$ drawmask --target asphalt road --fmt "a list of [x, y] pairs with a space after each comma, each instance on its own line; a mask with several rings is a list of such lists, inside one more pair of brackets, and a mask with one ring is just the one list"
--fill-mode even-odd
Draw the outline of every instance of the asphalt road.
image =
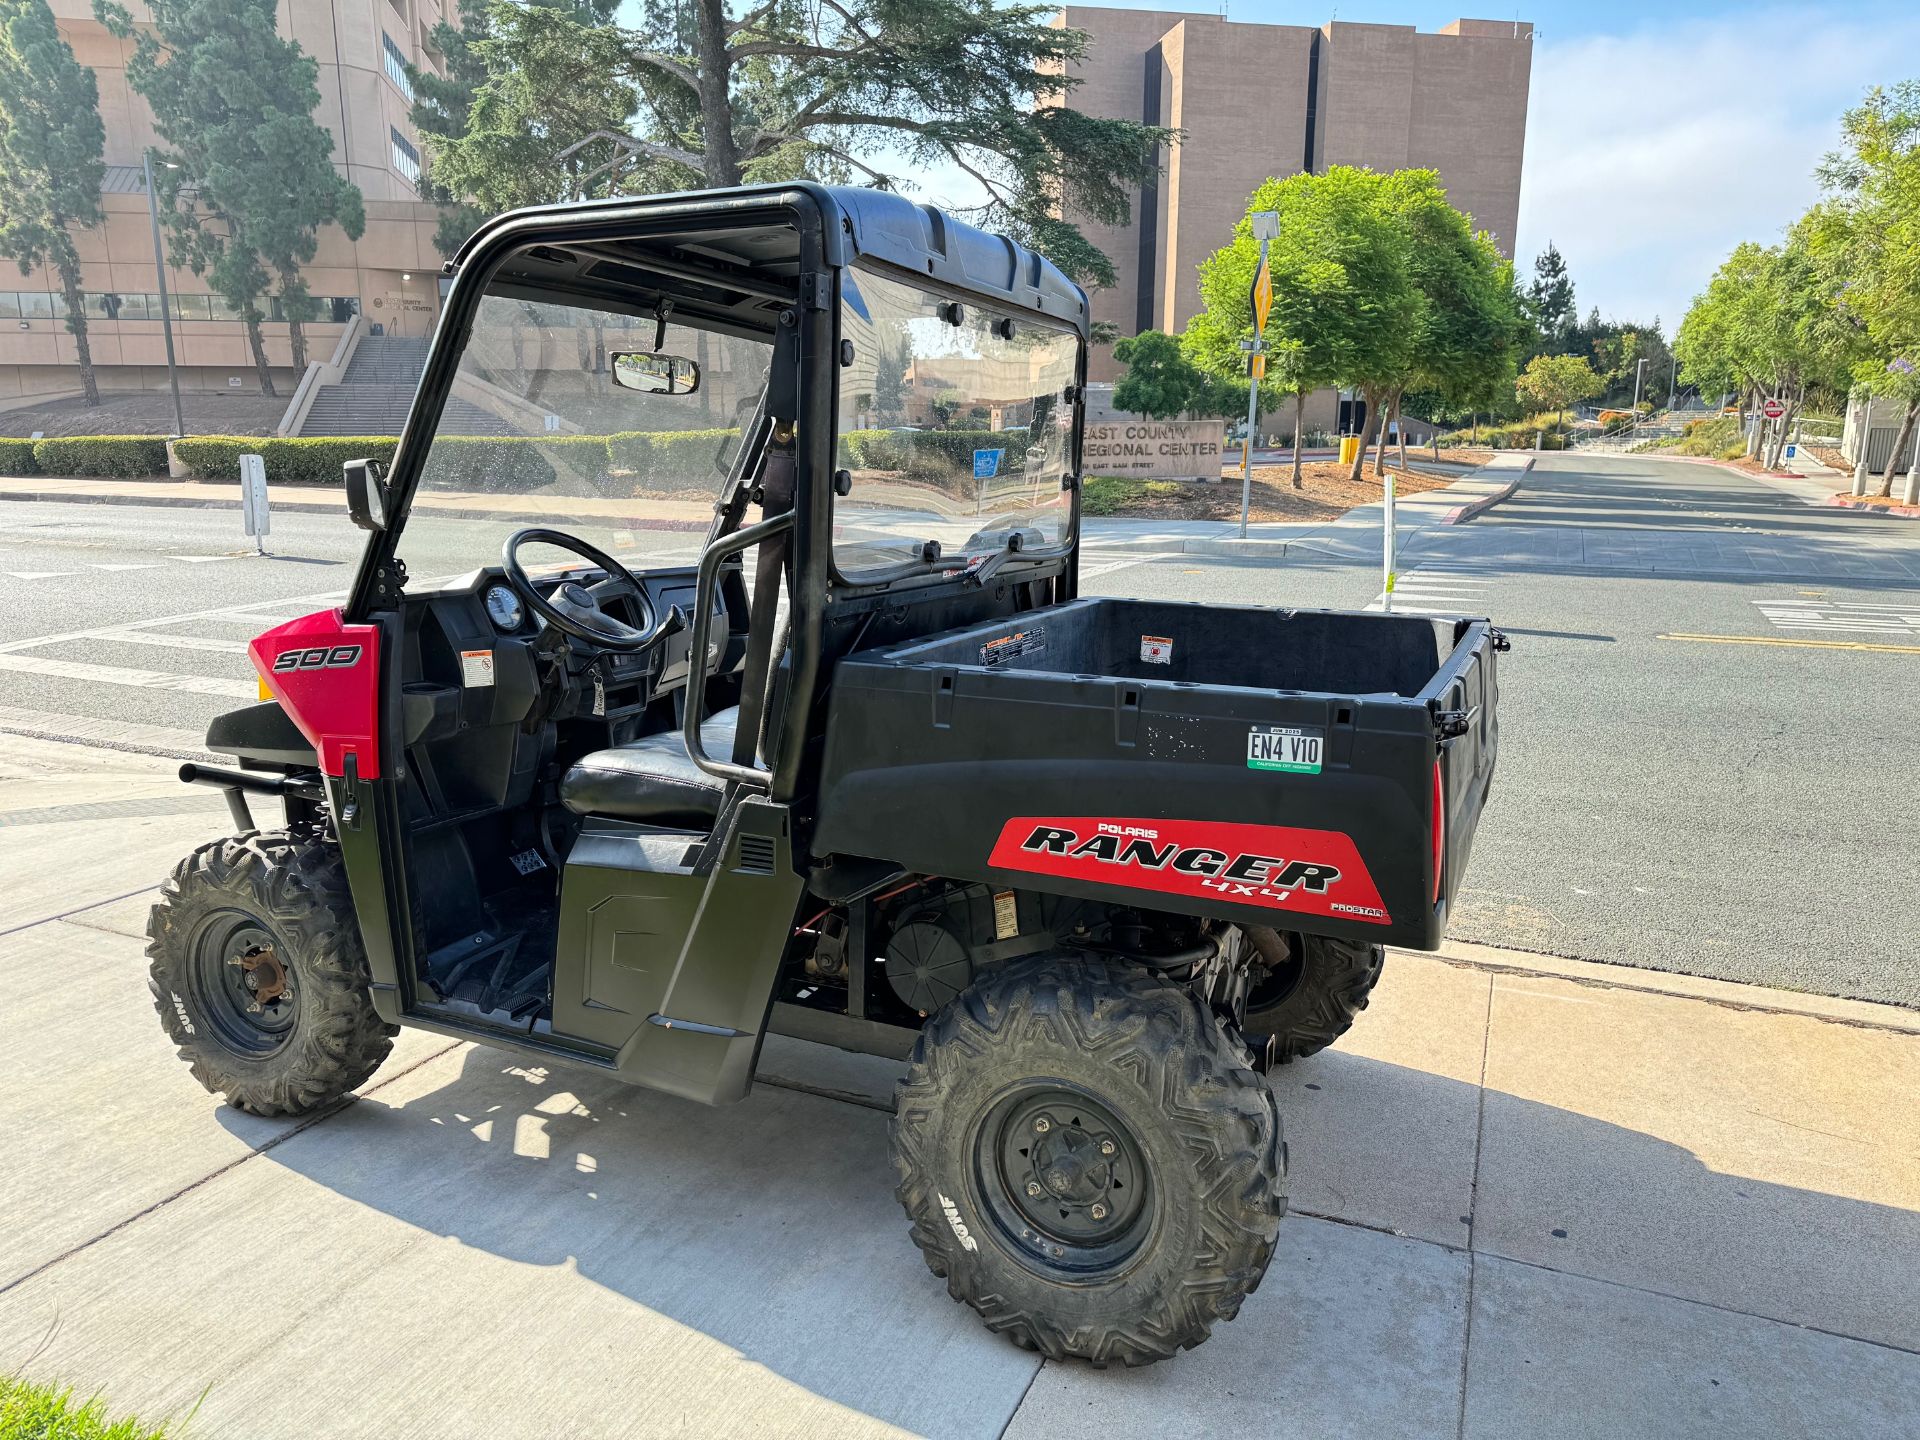
[[[1395, 607], [1491, 615], [1515, 641], [1501, 665], [1501, 767], [1450, 933], [1459, 939], [1920, 1007], [1920, 918], [1912, 899], [1920, 832], [1920, 789], [1910, 782], [1912, 714], [1920, 686], [1920, 523], [1815, 508], [1727, 470], [1634, 457], [1548, 457], [1515, 497], [1471, 525], [1422, 532], [1405, 552]], [[332, 516], [277, 515], [268, 559], [249, 555], [236, 512], [0, 501], [0, 729], [107, 736], [135, 724], [144, 743], [197, 736], [211, 716], [255, 693], [243, 643], [269, 623], [325, 604], [349, 583], [360, 536]], [[1379, 601], [1377, 564], [1294, 552], [1285, 563], [1089, 550], [1083, 561], [1087, 591], [1221, 602], [1361, 607]], [[442, 522], [435, 552], [411, 557], [416, 573], [452, 572], [491, 560], [497, 525]], [[684, 564], [696, 538], [657, 536], [648, 553]]]

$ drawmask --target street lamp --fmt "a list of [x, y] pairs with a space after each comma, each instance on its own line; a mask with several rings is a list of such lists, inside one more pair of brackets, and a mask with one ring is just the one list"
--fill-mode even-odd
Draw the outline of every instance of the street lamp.
[[1632, 409], [1637, 418], [1642, 379], [1645, 368], [1649, 363], [1649, 358], [1641, 357], [1636, 364], [1634, 389]]
[[[167, 288], [151, 151], [142, 155], [151, 226], [169, 380], [176, 419], [175, 438], [183, 438], [186, 431], [178, 375], [169, 299]], [[162, 162], [168, 169], [177, 169], [176, 165]]]

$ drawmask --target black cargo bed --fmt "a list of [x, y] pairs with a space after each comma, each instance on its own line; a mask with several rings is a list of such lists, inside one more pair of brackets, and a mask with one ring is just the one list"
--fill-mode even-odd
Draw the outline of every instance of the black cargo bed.
[[833, 682], [815, 852], [870, 856], [924, 872], [1421, 948], [1437, 946], [1492, 773], [1497, 748], [1495, 635], [1487, 621], [1095, 598], [841, 659]]

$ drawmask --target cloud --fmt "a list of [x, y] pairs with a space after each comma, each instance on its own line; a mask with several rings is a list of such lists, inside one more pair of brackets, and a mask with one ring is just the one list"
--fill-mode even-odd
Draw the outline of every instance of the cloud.
[[1906, 9], [1836, 18], [1836, 9], [1785, 8], [1653, 25], [1621, 36], [1587, 36], [1557, 44], [1544, 26], [1536, 45], [1518, 235], [1518, 267], [1527, 279], [1533, 258], [1551, 239], [1565, 255], [1582, 312], [1596, 304], [1608, 316], [1649, 321], [1657, 313], [1670, 335], [1689, 303], [1727, 253], [1742, 240], [1774, 241], [1819, 194], [1812, 169], [1837, 140], [1839, 118], [1872, 84], [1886, 84], [1920, 70], [1920, 15]]

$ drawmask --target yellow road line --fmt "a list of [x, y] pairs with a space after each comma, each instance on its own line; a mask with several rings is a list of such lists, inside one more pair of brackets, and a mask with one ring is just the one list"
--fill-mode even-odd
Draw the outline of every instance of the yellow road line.
[[1656, 636], [1664, 640], [1838, 650], [1920, 654], [1920, 646], [1915, 646], [1849, 641], [1836, 641], [1767, 637], [1675, 633]]

